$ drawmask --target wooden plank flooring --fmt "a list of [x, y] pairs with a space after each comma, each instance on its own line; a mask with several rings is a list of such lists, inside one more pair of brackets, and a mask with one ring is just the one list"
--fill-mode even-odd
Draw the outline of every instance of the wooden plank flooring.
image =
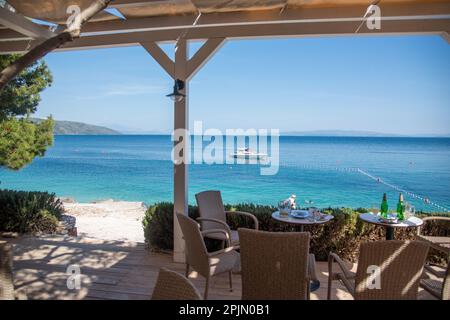
[[[183, 273], [185, 268], [183, 264], [173, 263], [171, 255], [167, 254], [149, 252], [142, 243], [115, 241], [107, 241], [82, 237], [47, 236], [38, 238], [32, 237], [27, 237], [10, 241], [14, 246], [14, 279], [16, 291], [20, 296], [25, 296], [30, 299], [149, 299], [153, 290], [159, 269], [163, 267]], [[233, 285], [234, 289], [231, 293], [228, 287], [228, 278], [226, 274], [211, 278], [209, 299], [241, 299], [241, 280], [239, 275], [233, 275]], [[317, 262], [317, 273], [322, 286], [310, 295], [312, 300], [326, 299], [327, 289], [327, 262]], [[81, 288], [77, 290], [68, 290], [67, 281], [69, 275], [66, 271], [69, 265], [78, 264], [81, 270]], [[351, 299], [351, 297], [341, 284], [334, 282], [332, 295], [333, 299]], [[202, 294], [206, 280], [192, 271], [190, 278]], [[428, 295], [421, 291], [420, 298], [429, 299]]]

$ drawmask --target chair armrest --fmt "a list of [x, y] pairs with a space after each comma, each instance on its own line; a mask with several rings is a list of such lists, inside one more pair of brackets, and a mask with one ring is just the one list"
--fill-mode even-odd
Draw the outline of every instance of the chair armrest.
[[351, 272], [347, 267], [342, 259], [336, 254], [332, 252], [330, 252], [328, 260], [329, 272], [329, 277], [333, 277], [334, 276], [332, 270], [333, 262], [336, 262], [342, 271], [345, 277], [349, 279], [351, 279], [355, 277], [354, 273]]
[[209, 253], [208, 254], [209, 257], [213, 257], [221, 254], [226, 253], [237, 250], [241, 249], [240, 248], [239, 244], [234, 246], [230, 246], [224, 249], [223, 249]]
[[[436, 216], [429, 216], [421, 218], [424, 223], [424, 224], [428, 221], [448, 221], [450, 224], [450, 217]], [[423, 226], [421, 226], [417, 228], [417, 235], [421, 235], [421, 231]]]
[[[210, 218], [198, 217], [197, 220], [201, 222], [204, 221], [216, 223], [224, 227], [225, 230], [222, 229], [222, 231], [227, 233], [227, 245], [230, 245], [231, 241], [231, 230], [227, 223], [224, 222], [218, 219]], [[212, 230], [217, 230], [214, 232], [217, 232], [218, 229], [214, 229]], [[205, 231], [207, 231], [206, 229]]]
[[219, 224], [224, 227], [226, 231], [230, 234], [230, 238], [231, 236], [231, 230], [228, 224], [225, 222], [218, 219], [210, 218], [198, 217], [196, 220], [200, 222], [204, 221], [211, 222]]
[[202, 231], [201, 232], [202, 236], [204, 236], [211, 233], [222, 233], [224, 234], [226, 238], [227, 246], [230, 246], [231, 242], [230, 234], [225, 230], [221, 229], [210, 229]]
[[422, 219], [423, 221], [436, 220], [445, 220], [450, 222], [450, 217], [436, 216], [426, 216], [428, 217], [423, 217]]
[[227, 215], [230, 214], [235, 214], [248, 217], [252, 219], [254, 224], [255, 230], [259, 230], [259, 222], [255, 215], [252, 214], [247, 212], [239, 211], [225, 211]]

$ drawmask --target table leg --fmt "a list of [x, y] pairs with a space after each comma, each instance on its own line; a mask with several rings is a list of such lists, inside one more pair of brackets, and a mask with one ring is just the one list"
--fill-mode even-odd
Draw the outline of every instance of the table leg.
[[310, 281], [310, 292], [313, 292], [319, 289], [320, 287], [320, 282], [317, 277], [316, 270], [316, 264], [315, 255], [311, 253], [309, 254], [308, 269], [308, 273], [311, 280]]
[[394, 227], [387, 226], [386, 229], [386, 240], [394, 240]]

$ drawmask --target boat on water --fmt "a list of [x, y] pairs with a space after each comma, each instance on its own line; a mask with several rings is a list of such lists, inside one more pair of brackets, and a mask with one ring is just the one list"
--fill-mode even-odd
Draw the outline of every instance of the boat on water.
[[237, 152], [232, 153], [231, 155], [233, 158], [242, 159], [251, 159], [262, 160], [266, 159], [267, 155], [268, 154], [262, 153], [258, 153], [254, 152], [248, 148], [238, 148]]

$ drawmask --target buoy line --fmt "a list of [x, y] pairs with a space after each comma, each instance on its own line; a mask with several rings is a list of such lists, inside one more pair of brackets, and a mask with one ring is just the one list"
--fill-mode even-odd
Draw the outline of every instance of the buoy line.
[[376, 177], [365, 171], [359, 168], [357, 168], [357, 172], [361, 173], [362, 174], [379, 183], [381, 183], [395, 190], [403, 193], [413, 198], [418, 199], [422, 201], [426, 204], [433, 206], [445, 212], [450, 212], [450, 209], [447, 208], [429, 200], [429, 198], [421, 196], [409, 191], [395, 185], [389, 183], [385, 181], [378, 177]]

